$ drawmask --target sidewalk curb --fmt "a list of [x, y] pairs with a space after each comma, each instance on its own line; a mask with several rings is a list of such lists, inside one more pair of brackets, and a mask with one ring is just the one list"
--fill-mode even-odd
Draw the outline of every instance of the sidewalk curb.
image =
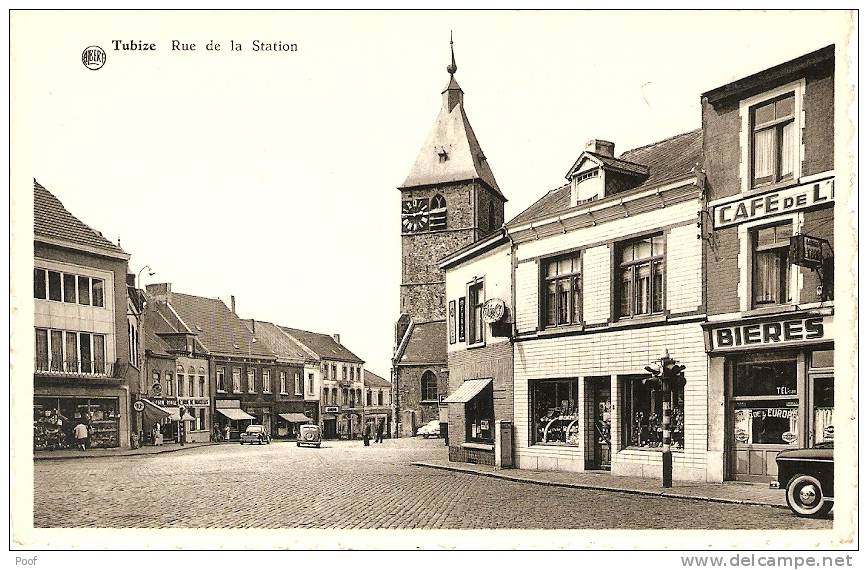
[[477, 470], [458, 466], [434, 464], [425, 462], [411, 462], [414, 466], [430, 468], [471, 474], [516, 482], [548, 486], [597, 490], [627, 494], [694, 500], [719, 503], [758, 506], [785, 509], [789, 508], [784, 504], [774, 504], [757, 501], [705, 496], [697, 496], [665, 491], [653, 491], [615, 487], [596, 484], [547, 481], [525, 477]]
[[217, 442], [208, 442], [190, 446], [171, 448], [155, 452], [123, 453], [111, 454], [89, 455], [61, 456], [45, 456], [33, 457], [33, 461], [60, 461], [69, 460], [115, 458], [139, 457], [157, 455], [187, 450], [191, 450], [221, 444]]

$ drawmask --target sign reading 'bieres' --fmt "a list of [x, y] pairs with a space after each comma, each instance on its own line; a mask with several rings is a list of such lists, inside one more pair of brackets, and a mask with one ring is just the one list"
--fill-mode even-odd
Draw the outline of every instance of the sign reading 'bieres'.
[[807, 209], [834, 201], [834, 181], [830, 179], [819, 182], [790, 188], [776, 192], [772, 192], [724, 204], [720, 204], [713, 207], [714, 228], [717, 229], [785, 213]]
[[781, 345], [823, 340], [831, 337], [832, 318], [816, 316], [807, 318], [733, 325], [712, 329], [711, 334], [712, 350], [719, 350], [752, 348], [760, 346]]

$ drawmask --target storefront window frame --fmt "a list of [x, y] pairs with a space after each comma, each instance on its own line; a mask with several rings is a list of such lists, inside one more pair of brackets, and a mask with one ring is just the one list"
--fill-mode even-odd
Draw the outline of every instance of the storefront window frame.
[[[495, 430], [495, 415], [493, 397], [493, 380], [475, 396], [471, 400], [464, 404], [465, 410], [465, 440], [471, 443], [494, 444]], [[488, 426], [486, 431], [489, 435], [485, 437], [473, 435], [473, 429], [477, 419], [481, 421], [479, 430], [482, 434], [481, 422], [487, 420]], [[486, 410], [479, 410], [480, 406], [484, 406], [486, 403], [490, 405], [490, 413], [486, 414]], [[478, 410], [480, 415], [475, 414]]]
[[[633, 402], [628, 400], [631, 384], [637, 383], [641, 385], [641, 381], [649, 376], [645, 375], [631, 375], [618, 375], [618, 404], [621, 412], [620, 423], [620, 450], [638, 450], [656, 452], [662, 452], [662, 432], [660, 438], [660, 445], [653, 446], [649, 445], [636, 445], [632, 444], [633, 436], [633, 423], [636, 411]], [[682, 387], [671, 402], [671, 413], [670, 428], [672, 436], [671, 452], [683, 452], [686, 447], [685, 415], [686, 411], [686, 390]], [[661, 405], [661, 414], [654, 424], [662, 427], [662, 402]], [[680, 439], [680, 447], [677, 447], [676, 438]], [[680, 429], [680, 437], [675, 433]]]
[[[547, 446], [574, 448], [579, 448], [585, 435], [585, 426], [581, 416], [582, 412], [579, 403], [580, 385], [578, 377], [566, 378], [546, 378], [529, 380], [528, 389], [529, 420], [528, 425], [529, 430], [528, 439], [530, 446]], [[552, 441], [539, 441], [539, 428], [544, 420], [543, 416], [539, 415], [537, 389], [542, 386], [551, 385], [559, 385], [555, 390], [560, 390], [560, 384], [566, 385], [572, 388], [567, 390], [567, 401], [572, 400], [572, 414], [566, 414], [576, 416], [576, 424], [578, 428], [578, 439], [575, 443]], [[561, 395], [557, 392], [557, 402], [563, 401]], [[567, 430], [571, 431], [571, 426], [567, 425]], [[569, 438], [569, 432], [566, 437]], [[563, 416], [561, 413], [558, 417]]]

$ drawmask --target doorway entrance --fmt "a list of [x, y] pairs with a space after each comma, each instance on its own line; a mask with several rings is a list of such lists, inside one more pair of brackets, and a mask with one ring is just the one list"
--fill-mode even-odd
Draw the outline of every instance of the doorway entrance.
[[610, 378], [604, 378], [589, 380], [588, 386], [591, 406], [593, 427], [592, 437], [593, 439], [591, 459], [589, 463], [589, 469], [611, 470], [611, 387]]
[[812, 410], [809, 416], [810, 421], [808, 446], [813, 446], [820, 443], [833, 441], [834, 437], [833, 415], [834, 407], [834, 379], [832, 375], [818, 375], [811, 374], [809, 378], [810, 401]]

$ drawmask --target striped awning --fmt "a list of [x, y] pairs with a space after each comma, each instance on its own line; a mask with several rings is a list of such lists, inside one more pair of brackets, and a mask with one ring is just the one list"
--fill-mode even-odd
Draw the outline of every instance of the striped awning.
[[302, 413], [279, 413], [279, 417], [290, 423], [307, 423], [313, 420]]
[[443, 401], [447, 403], [467, 403], [477, 395], [487, 386], [491, 383], [492, 379], [475, 379], [471, 380], [467, 380], [451, 395]]
[[218, 408], [216, 411], [220, 413], [229, 419], [237, 421], [244, 420], [251, 420], [256, 419], [239, 408]]

